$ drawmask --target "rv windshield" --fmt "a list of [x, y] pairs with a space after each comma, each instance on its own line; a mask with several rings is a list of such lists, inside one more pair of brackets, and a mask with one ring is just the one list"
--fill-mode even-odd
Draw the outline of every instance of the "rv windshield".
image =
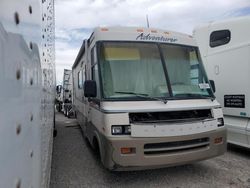
[[163, 55], [164, 61], [166, 65], [173, 95], [175, 97], [193, 98], [202, 97], [212, 97], [212, 92], [208, 83], [208, 80], [206, 76], [199, 58], [197, 48], [189, 46], [183, 46], [173, 45], [161, 44], [161, 48]]
[[[107, 99], [111, 98], [120, 99], [130, 99], [135, 98], [139, 100], [150, 100], [158, 98], [193, 98], [210, 97], [209, 84], [207, 84], [207, 80], [200, 66], [199, 60], [198, 60], [196, 48], [190, 47], [185, 47], [173, 45], [160, 45], [153, 43], [115, 42], [102, 42], [100, 50], [100, 63], [103, 97]], [[172, 88], [168, 87], [167, 80], [167, 74]], [[162, 50], [162, 57], [161, 55], [160, 50]], [[168, 72], [164, 71], [167, 69]]]

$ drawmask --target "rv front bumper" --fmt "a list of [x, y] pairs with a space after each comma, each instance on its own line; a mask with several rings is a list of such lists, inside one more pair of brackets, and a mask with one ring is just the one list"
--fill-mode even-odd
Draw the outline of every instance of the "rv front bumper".
[[[137, 170], [159, 168], [179, 165], [191, 163], [198, 161], [207, 159], [224, 154], [226, 150], [227, 145], [226, 140], [226, 128], [224, 127], [213, 131], [202, 133], [184, 136], [165, 137], [153, 138], [114, 137], [103, 137], [103, 145], [102, 156], [103, 163], [105, 167], [111, 170], [115, 170], [119, 171], [126, 170]], [[128, 149], [126, 148], [131, 148], [128, 153], [122, 153], [123, 148]]]

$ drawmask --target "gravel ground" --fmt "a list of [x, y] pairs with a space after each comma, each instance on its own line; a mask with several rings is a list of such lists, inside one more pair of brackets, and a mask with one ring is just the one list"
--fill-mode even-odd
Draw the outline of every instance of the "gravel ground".
[[184, 188], [189, 187], [196, 188], [233, 187], [238, 188], [245, 187], [250, 188], [250, 151], [230, 145], [226, 154], [222, 156], [193, 164], [162, 169], [126, 172], [111, 172], [103, 168], [103, 167], [98, 158], [92, 151], [88, 143], [83, 139], [81, 131], [75, 119], [66, 119], [63, 115], [58, 113], [56, 117], [56, 127], [58, 131], [57, 137], [54, 140], [54, 145], [51, 176], [51, 188], [60, 188], [71, 187], [75, 188], [94, 187], [100, 188], [105, 187], [133, 187], [138, 188], [153, 187], [165, 187]]

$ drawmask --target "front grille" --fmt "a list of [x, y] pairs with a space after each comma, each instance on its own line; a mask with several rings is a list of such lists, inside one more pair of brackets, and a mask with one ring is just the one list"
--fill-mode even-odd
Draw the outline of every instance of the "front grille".
[[210, 119], [212, 118], [212, 114], [210, 109], [203, 109], [199, 110], [195, 110], [179, 111], [159, 112], [155, 112], [135, 113], [130, 113], [129, 115], [130, 123], [147, 123], [166, 122], [175, 122], [192, 121], [208, 119]]
[[197, 149], [201, 149], [206, 147], [209, 146], [209, 139], [207, 136], [206, 138], [192, 139], [193, 140], [179, 141], [171, 142], [155, 143], [145, 144], [144, 147], [144, 154], [152, 155], [153, 154], [159, 154], [170, 153], [179, 152]]

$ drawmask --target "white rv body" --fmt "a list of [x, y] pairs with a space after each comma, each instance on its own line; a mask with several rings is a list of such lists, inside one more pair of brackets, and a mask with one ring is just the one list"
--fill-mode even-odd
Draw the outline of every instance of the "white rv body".
[[249, 84], [250, 76], [250, 17], [242, 17], [240, 18], [236, 18], [229, 20], [217, 21], [202, 25], [195, 28], [193, 34], [196, 41], [200, 49], [203, 61], [210, 79], [214, 80], [216, 85], [216, 97], [223, 107], [223, 111], [228, 132], [228, 142], [250, 148], [250, 88]]
[[1, 106], [0, 115], [0, 188], [23, 187], [45, 188], [49, 187], [51, 164], [53, 138], [54, 118], [55, 80], [55, 72], [54, 33], [54, 0], [24, 0], [20, 1], [12, 0], [0, 0], [0, 102]]
[[[191, 67], [197, 68], [205, 74], [201, 64], [198, 65], [196, 61], [190, 63], [196, 45], [191, 36], [175, 32], [146, 28], [120, 27], [112, 27], [110, 28], [96, 28], [90, 38], [84, 41], [72, 69], [73, 75], [73, 107], [76, 113], [77, 119], [85, 135], [94, 148], [99, 148], [102, 162], [107, 169], [114, 170], [127, 170], [151, 168], [157, 168], [188, 163], [205, 159], [223, 154], [226, 149], [226, 129], [220, 121], [223, 117], [220, 105], [213, 97], [208, 80], [198, 84], [198, 77], [202, 73], [193, 71]], [[180, 98], [176, 96], [181, 95], [176, 87], [182, 90], [195, 88], [203, 92], [211, 92], [211, 97], [206, 97]], [[163, 48], [172, 48], [171, 56], [174, 60], [171, 65], [178, 70], [168, 72], [172, 75], [171, 81], [167, 81], [164, 60], [166, 54]], [[85, 97], [87, 84], [86, 80], [92, 80], [91, 83], [96, 83], [97, 96], [93, 98]], [[127, 88], [133, 88], [138, 94], [129, 93]], [[172, 95], [177, 98], [170, 97], [169, 84], [172, 89]], [[144, 94], [146, 88], [150, 88], [148, 94]], [[187, 79], [180, 78], [184, 72]], [[189, 53], [188, 59], [181, 59]], [[200, 113], [205, 113], [204, 117], [199, 117]], [[197, 83], [191, 83], [192, 77]], [[190, 83], [190, 87], [181, 82]], [[197, 51], [193, 56], [198, 57]], [[181, 51], [186, 48], [191, 50]], [[179, 77], [172, 80], [175, 76]]]

